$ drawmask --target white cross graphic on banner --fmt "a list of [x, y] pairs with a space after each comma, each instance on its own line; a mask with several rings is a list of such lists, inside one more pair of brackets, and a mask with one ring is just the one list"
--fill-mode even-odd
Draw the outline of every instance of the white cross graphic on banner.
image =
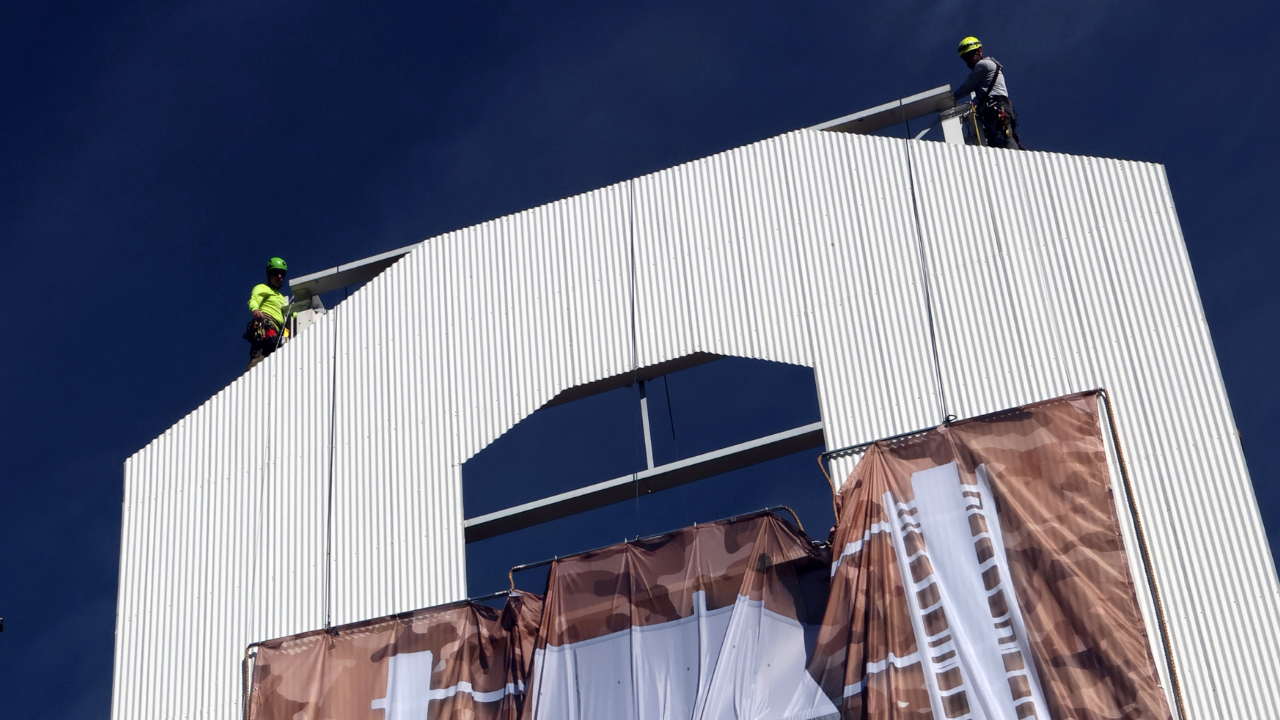
[[399, 654], [390, 658], [386, 697], [373, 700], [370, 708], [385, 710], [385, 720], [426, 720], [429, 703], [434, 700], [442, 700], [460, 693], [470, 694], [478, 702], [495, 702], [507, 695], [523, 693], [524, 686], [508, 683], [503, 689], [487, 692], [475, 692], [469, 682], [463, 681], [451, 687], [436, 689], [430, 687], [434, 659], [432, 651]]

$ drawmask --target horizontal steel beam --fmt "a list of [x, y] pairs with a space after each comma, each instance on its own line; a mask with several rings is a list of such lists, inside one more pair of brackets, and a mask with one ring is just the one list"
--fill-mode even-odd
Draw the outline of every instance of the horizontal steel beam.
[[419, 246], [415, 244], [362, 259], [317, 272], [291, 279], [289, 284], [296, 301], [305, 300], [323, 293], [366, 282]]
[[937, 88], [813, 126], [808, 129], [856, 134], [869, 134], [885, 128], [929, 114], [946, 110], [954, 106], [950, 84]]
[[615, 389], [632, 385], [638, 382], [645, 382], [662, 376], [721, 359], [725, 356], [701, 352], [696, 352], [685, 356], [610, 377], [583, 384], [564, 390], [544, 404], [544, 408], [563, 404], [594, 395], [601, 394]]
[[635, 497], [675, 487], [719, 474], [761, 463], [808, 449], [824, 447], [823, 423], [818, 422], [682, 460], [492, 513], [464, 520], [465, 542], [473, 542], [631, 499]]

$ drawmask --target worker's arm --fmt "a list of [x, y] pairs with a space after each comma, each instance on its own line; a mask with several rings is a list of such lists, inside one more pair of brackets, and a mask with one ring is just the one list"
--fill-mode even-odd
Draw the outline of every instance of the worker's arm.
[[268, 286], [260, 284], [253, 288], [248, 303], [249, 308], [253, 316], [258, 319], [263, 319], [266, 315], [260, 310], [269, 293], [262, 290]]
[[994, 63], [989, 63], [985, 57], [975, 65], [966, 81], [953, 93], [953, 97], [957, 102], [984, 85], [989, 79], [994, 71]]

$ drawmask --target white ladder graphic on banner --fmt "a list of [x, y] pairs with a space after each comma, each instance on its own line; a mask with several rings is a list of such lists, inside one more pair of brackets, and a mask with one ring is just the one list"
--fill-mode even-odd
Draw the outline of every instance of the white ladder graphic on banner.
[[912, 474], [913, 503], [898, 503], [889, 492], [883, 496], [884, 507], [893, 513], [890, 523], [912, 623], [925, 666], [925, 675], [934, 717], [955, 720], [1049, 720], [1040, 683], [1032, 662], [1021, 612], [1011, 583], [1000, 527], [985, 466], [977, 467], [978, 486], [962, 484], [955, 462]]

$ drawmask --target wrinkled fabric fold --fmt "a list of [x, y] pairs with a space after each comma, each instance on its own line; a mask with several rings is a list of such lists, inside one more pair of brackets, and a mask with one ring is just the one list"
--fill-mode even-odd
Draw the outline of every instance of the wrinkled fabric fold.
[[988, 720], [1165, 720], [1171, 717], [1142, 619], [1115, 505], [1095, 393], [1082, 393], [1006, 411], [871, 445], [839, 492], [837, 525], [830, 548], [815, 543], [789, 522], [767, 511], [559, 559], [551, 565], [545, 597], [515, 592], [500, 609], [468, 601], [261, 644], [252, 681], [251, 720], [366, 718], [373, 720], [869, 720], [908, 718]]
[[759, 515], [689, 528], [654, 539], [623, 544], [554, 562], [550, 574], [526, 716], [536, 720], [618, 720], [765, 719], [809, 720], [833, 715], [836, 709], [806, 671], [828, 592], [828, 556], [801, 532], [771, 513]]
[[320, 720], [324, 718], [387, 720], [516, 720], [520, 715], [542, 603], [540, 596], [514, 592], [501, 610], [476, 602], [458, 603], [276, 640], [259, 645], [255, 662], [250, 709], [250, 720]]
[[1141, 617], [1118, 522], [1094, 393], [1084, 393], [994, 414], [871, 446], [839, 492], [840, 517], [834, 542], [831, 593], [810, 672], [846, 718], [1005, 718], [1161, 719], [1170, 717]]

